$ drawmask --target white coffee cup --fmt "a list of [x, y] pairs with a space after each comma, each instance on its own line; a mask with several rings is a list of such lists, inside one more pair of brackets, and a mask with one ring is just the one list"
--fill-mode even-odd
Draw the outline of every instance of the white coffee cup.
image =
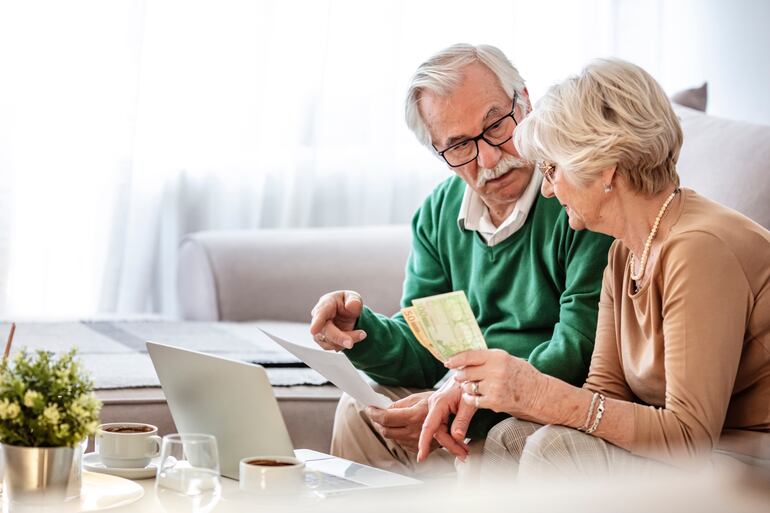
[[239, 487], [243, 491], [267, 494], [295, 495], [301, 493], [308, 488], [314, 488], [314, 486], [307, 486], [305, 482], [306, 471], [304, 462], [294, 457], [280, 456], [252, 456], [240, 460], [239, 469]]
[[98, 425], [95, 436], [95, 449], [104, 465], [111, 468], [144, 468], [149, 464], [152, 458], [158, 456], [160, 452], [161, 439], [157, 434], [157, 427], [149, 424], [130, 422], [118, 422]]

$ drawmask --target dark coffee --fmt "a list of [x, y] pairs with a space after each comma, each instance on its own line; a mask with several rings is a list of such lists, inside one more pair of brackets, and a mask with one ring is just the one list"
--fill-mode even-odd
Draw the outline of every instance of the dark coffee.
[[153, 430], [153, 428], [146, 426], [111, 426], [103, 428], [103, 431], [113, 433], [144, 433], [149, 432]]
[[294, 463], [274, 460], [268, 459], [255, 459], [247, 461], [247, 464], [257, 466], [279, 467], [284, 466], [292, 466], [296, 464]]

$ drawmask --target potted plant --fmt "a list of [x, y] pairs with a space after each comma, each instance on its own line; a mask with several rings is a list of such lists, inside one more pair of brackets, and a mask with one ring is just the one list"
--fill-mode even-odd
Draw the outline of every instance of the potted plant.
[[0, 440], [5, 458], [5, 491], [11, 500], [20, 502], [37, 501], [62, 501], [78, 497], [80, 493], [83, 443], [97, 428], [101, 404], [93, 393], [93, 383], [75, 358], [76, 348], [59, 356], [40, 350], [31, 356], [24, 348], [10, 362], [4, 358], [0, 364]]

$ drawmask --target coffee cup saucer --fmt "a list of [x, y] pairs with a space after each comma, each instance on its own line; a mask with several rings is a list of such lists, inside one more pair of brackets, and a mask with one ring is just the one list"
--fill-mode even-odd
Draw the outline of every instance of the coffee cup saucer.
[[160, 459], [159, 457], [153, 458], [148, 466], [142, 468], [118, 468], [105, 466], [101, 460], [99, 454], [95, 452], [91, 452], [83, 455], [83, 468], [88, 471], [112, 475], [129, 479], [137, 480], [153, 478], [156, 476], [158, 466]]

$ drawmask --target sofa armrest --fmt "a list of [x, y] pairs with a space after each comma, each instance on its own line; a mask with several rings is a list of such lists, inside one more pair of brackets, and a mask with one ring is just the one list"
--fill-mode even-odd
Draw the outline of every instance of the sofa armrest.
[[300, 322], [309, 322], [311, 309], [323, 293], [339, 289], [351, 289], [361, 293], [366, 306], [389, 315], [398, 311], [411, 237], [408, 225], [369, 227], [197, 232], [184, 238], [180, 246], [177, 287], [181, 317], [188, 320], [215, 321], [249, 321], [265, 319]]

